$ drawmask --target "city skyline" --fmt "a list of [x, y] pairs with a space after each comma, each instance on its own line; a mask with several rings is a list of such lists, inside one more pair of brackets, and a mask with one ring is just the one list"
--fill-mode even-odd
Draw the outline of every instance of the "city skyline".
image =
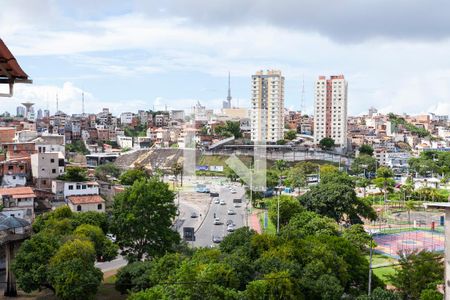
[[[114, 2], [27, 2], [15, 1], [0, 13], [0, 35], [33, 79], [35, 84], [29, 86], [17, 85], [15, 98], [2, 100], [2, 109], [12, 112], [20, 102], [29, 101], [38, 103], [37, 107], [54, 109], [55, 94], [59, 94], [61, 110], [71, 113], [81, 113], [81, 93], [85, 93], [86, 111], [97, 111], [108, 105], [115, 114], [120, 113], [122, 103], [126, 103], [133, 110], [168, 106], [173, 109], [188, 108], [199, 100], [210, 108], [220, 108], [227, 95], [227, 74], [231, 71], [233, 84], [233, 103], [250, 107], [250, 76], [258, 69], [281, 69], [286, 79], [286, 107], [296, 110], [300, 109], [302, 80], [305, 80], [305, 109], [309, 114], [313, 112], [315, 78], [321, 74], [345, 74], [351, 85], [349, 92], [349, 115], [359, 115], [375, 103], [381, 112], [434, 113], [449, 114], [450, 74], [446, 56], [450, 47], [447, 39], [449, 34], [445, 29], [436, 30], [435, 24], [420, 14], [420, 2], [414, 1], [409, 5], [381, 3], [371, 5], [373, 15], [365, 16], [374, 22], [366, 22], [361, 16], [368, 9], [354, 3], [346, 10], [334, 4], [318, 11], [318, 5], [305, 2], [288, 3], [280, 7], [266, 2], [256, 9], [249, 9], [248, 2], [206, 4], [199, 0], [190, 7], [176, 1], [151, 5], [140, 1], [128, 3]], [[396, 13], [401, 10], [408, 20], [422, 19], [421, 29], [409, 28], [410, 22], [398, 23], [394, 31], [380, 23], [394, 24]], [[12, 15], [27, 21], [11, 26]], [[202, 18], [191, 8], [200, 6], [205, 13]], [[437, 19], [442, 18], [442, 10], [432, 9]], [[316, 12], [317, 18], [311, 19], [306, 12]], [[386, 22], [375, 22], [382, 15]], [[342, 23], [343, 18], [351, 21]]]

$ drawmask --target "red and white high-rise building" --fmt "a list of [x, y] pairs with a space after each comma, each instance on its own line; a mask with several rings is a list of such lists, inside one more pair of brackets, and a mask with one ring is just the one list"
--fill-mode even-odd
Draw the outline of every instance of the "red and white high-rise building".
[[338, 148], [347, 148], [347, 81], [345, 80], [343, 75], [335, 75], [337, 76], [332, 76], [328, 79], [324, 76], [319, 76], [319, 77], [315, 84], [314, 138], [314, 141], [317, 145], [323, 138], [328, 137], [333, 139]]

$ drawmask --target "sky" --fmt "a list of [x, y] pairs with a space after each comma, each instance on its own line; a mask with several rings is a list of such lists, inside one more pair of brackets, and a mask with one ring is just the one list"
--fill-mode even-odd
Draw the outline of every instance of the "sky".
[[56, 110], [56, 96], [59, 100], [59, 109], [69, 114], [82, 112], [81, 99], [84, 92], [86, 112], [98, 112], [104, 107], [110, 108], [115, 114], [142, 109], [189, 109], [198, 101], [210, 108], [218, 109], [227, 95], [227, 75], [231, 73], [232, 102], [234, 106], [249, 107], [251, 75], [258, 70], [280, 69], [285, 77], [285, 107], [312, 113], [314, 100], [313, 85], [319, 75], [344, 75], [348, 82], [348, 110], [350, 115], [363, 114], [372, 106], [383, 112], [419, 114], [424, 113], [450, 114], [450, 18], [446, 15], [450, 9], [450, 2], [443, 0], [428, 1], [422, 0], [373, 1], [345, 0], [338, 1], [272, 0], [167, 0], [163, 1], [143, 0], [122, 1], [110, 0], [0, 0], [0, 36], [33, 81], [32, 85], [16, 84], [14, 97], [0, 99], [0, 112], [7, 111], [15, 113], [16, 107], [25, 101], [36, 102], [36, 108]]

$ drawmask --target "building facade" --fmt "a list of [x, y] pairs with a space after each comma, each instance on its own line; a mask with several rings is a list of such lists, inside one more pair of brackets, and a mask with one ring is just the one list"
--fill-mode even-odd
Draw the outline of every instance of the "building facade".
[[348, 84], [343, 75], [338, 75], [336, 76], [332, 76], [328, 79], [324, 76], [320, 76], [315, 85], [314, 135], [314, 141], [317, 145], [324, 137], [332, 138], [337, 146], [341, 148], [347, 148], [347, 88]]
[[254, 75], [252, 75], [252, 90], [251, 105], [252, 109], [251, 114], [251, 141], [264, 141], [270, 143], [274, 143], [284, 138], [284, 78], [281, 73], [281, 71], [275, 70], [269, 70], [265, 72], [259, 71]]

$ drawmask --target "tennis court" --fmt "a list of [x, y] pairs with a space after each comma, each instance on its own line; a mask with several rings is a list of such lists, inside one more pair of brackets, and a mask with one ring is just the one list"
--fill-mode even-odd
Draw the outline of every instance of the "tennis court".
[[444, 251], [444, 244], [445, 238], [444, 234], [434, 231], [414, 230], [404, 232], [387, 234], [380, 234], [374, 235], [374, 239], [377, 244], [375, 251], [397, 258], [398, 258], [398, 252], [418, 250], [439, 251]]

